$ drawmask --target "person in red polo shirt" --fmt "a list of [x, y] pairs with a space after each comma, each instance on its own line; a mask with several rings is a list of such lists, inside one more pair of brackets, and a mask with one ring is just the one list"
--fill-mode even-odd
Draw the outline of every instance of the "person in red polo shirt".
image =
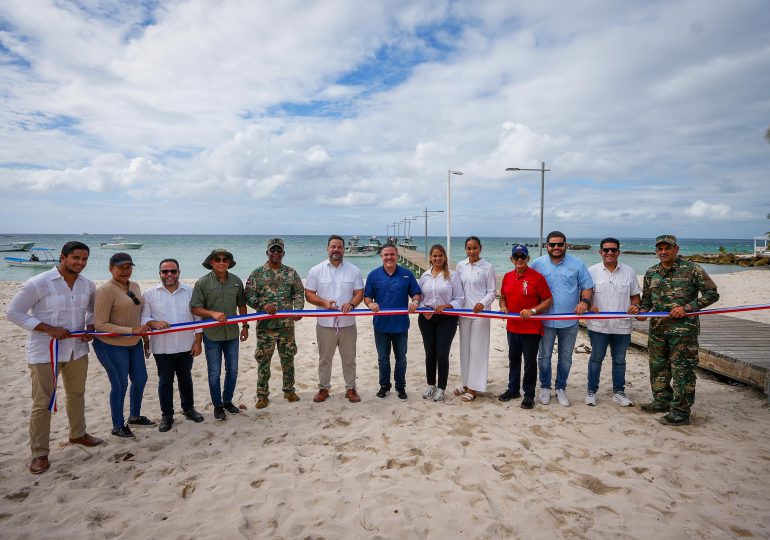
[[537, 380], [537, 357], [539, 344], [543, 330], [542, 322], [530, 319], [534, 315], [542, 313], [552, 305], [552, 296], [545, 278], [539, 273], [528, 266], [529, 256], [527, 247], [521, 244], [513, 244], [511, 260], [515, 269], [505, 275], [501, 287], [499, 305], [501, 311], [505, 313], [518, 313], [521, 319], [507, 319], [507, 336], [509, 348], [509, 374], [508, 389], [497, 398], [504, 402], [520, 397], [521, 359], [524, 355], [524, 374], [521, 386], [525, 394], [520, 407], [531, 410], [534, 406], [534, 399]]

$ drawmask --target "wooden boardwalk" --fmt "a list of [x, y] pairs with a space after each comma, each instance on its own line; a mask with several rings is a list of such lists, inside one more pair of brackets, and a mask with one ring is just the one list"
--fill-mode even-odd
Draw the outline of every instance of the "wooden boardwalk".
[[398, 259], [399, 264], [408, 268], [413, 272], [414, 272], [418, 279], [421, 274], [428, 269], [426, 262], [426, 256], [424, 253], [414, 250], [402, 247], [398, 247], [399, 261]]
[[[721, 374], [733, 379], [761, 388], [765, 394], [770, 394], [770, 325], [723, 315], [709, 315], [700, 317], [701, 331], [699, 338], [699, 367]], [[632, 343], [646, 348], [647, 344], [649, 321], [633, 321]]]

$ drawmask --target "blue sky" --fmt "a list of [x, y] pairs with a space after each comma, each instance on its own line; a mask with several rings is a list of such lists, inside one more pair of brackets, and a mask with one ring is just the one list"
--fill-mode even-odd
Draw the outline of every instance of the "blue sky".
[[[307, 234], [384, 234], [387, 225], [424, 209], [445, 210], [448, 168], [465, 172], [452, 178], [452, 232], [457, 235], [536, 237], [539, 228], [540, 174], [504, 171], [507, 167], [536, 168], [546, 161], [545, 228], [563, 230], [570, 236], [653, 236], [665, 230], [686, 237], [750, 237], [770, 230], [770, 146], [763, 137], [770, 124], [770, 13], [764, 1], [693, 1], [490, 2], [404, 1], [362, 3], [343, 0], [319, 2], [190, 1], [156, 2], [11, 0], [0, 5], [0, 233], [84, 232]], [[445, 234], [445, 219], [438, 213], [431, 220], [431, 232]]]

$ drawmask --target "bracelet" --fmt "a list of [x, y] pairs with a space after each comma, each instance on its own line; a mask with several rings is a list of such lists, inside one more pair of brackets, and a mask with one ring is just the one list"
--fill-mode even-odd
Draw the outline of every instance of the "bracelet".
[[249, 327], [250, 327], [248, 323], [244, 323], [242, 326], [242, 329], [249, 329]]
[[592, 301], [586, 298], [581, 298], [580, 301], [581, 302], [585, 303], [586, 305], [590, 306], [591, 302]]

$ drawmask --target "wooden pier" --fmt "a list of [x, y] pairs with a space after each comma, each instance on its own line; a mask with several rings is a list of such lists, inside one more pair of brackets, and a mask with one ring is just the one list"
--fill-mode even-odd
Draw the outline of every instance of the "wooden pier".
[[426, 264], [426, 256], [424, 253], [414, 250], [402, 247], [398, 247], [398, 254], [399, 256], [398, 263], [412, 271], [419, 280], [420, 275], [428, 269], [428, 264]]

